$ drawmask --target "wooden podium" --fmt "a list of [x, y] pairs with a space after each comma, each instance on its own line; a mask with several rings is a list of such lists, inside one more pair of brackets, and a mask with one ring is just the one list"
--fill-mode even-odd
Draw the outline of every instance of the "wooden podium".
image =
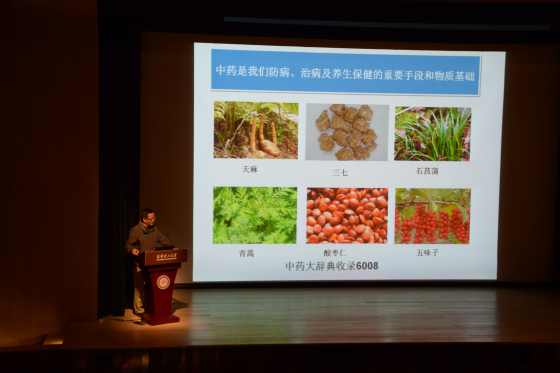
[[152, 326], [169, 323], [178, 322], [180, 318], [172, 315], [171, 307], [174, 284], [177, 271], [181, 266], [181, 262], [187, 261], [187, 249], [179, 250], [150, 251], [141, 253], [135, 260], [139, 265], [142, 271], [145, 283], [144, 302], [144, 308], [146, 313], [141, 319], [146, 323]]

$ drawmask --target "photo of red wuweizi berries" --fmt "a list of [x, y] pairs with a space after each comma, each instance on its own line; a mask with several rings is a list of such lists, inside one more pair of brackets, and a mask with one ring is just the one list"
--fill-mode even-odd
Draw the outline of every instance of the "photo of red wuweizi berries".
[[395, 244], [468, 244], [470, 237], [470, 219], [471, 189], [422, 189], [396, 188], [395, 199]]
[[387, 243], [388, 202], [389, 198], [388, 188], [308, 188], [307, 193], [307, 214], [306, 227], [307, 243], [312, 244], [316, 243], [323, 244], [362, 244]]

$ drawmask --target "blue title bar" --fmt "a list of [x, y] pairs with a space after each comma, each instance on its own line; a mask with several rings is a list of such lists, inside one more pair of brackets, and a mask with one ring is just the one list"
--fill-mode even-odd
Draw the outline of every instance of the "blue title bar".
[[225, 90], [300, 92], [318, 92], [341, 93], [439, 95], [464, 95], [479, 96], [480, 56], [391, 55], [387, 54], [355, 54], [234, 50], [212, 49], [212, 89]]

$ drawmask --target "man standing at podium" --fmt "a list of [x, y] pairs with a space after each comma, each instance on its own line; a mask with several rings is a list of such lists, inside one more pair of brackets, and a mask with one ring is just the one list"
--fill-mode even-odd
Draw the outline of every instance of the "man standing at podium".
[[[155, 226], [155, 222], [156, 218], [153, 210], [146, 208], [140, 213], [140, 222], [130, 230], [128, 239], [125, 247], [128, 253], [137, 256], [143, 252], [150, 251], [154, 251], [157, 247], [173, 245], [168, 238], [163, 235]], [[133, 279], [135, 291], [133, 305], [135, 314], [141, 314], [145, 313], [143, 304], [144, 290], [144, 281], [142, 273], [137, 263], [134, 263], [133, 272], [134, 279]]]

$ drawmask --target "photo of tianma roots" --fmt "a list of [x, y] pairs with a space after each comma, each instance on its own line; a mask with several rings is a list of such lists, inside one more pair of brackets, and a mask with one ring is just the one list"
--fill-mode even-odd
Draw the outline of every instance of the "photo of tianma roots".
[[214, 187], [213, 214], [213, 244], [296, 244], [297, 204], [297, 188], [293, 187]]
[[470, 161], [471, 120], [471, 108], [445, 107], [396, 107], [395, 116], [395, 160], [404, 161]]
[[418, 189], [396, 188], [395, 215], [395, 244], [468, 244], [470, 237], [470, 221], [471, 189]]
[[370, 161], [386, 161], [388, 157], [387, 152], [389, 107], [385, 105], [351, 104], [306, 104], [306, 160], [322, 160], [345, 161], [363, 160]]
[[387, 243], [387, 224], [389, 217], [387, 212], [389, 200], [388, 188], [308, 188], [307, 193], [307, 217], [306, 224], [307, 244], [313, 244], [317, 243], [324, 244], [370, 244]]
[[298, 159], [298, 126], [299, 104], [294, 103], [214, 101], [214, 158], [242, 158], [265, 159]]

